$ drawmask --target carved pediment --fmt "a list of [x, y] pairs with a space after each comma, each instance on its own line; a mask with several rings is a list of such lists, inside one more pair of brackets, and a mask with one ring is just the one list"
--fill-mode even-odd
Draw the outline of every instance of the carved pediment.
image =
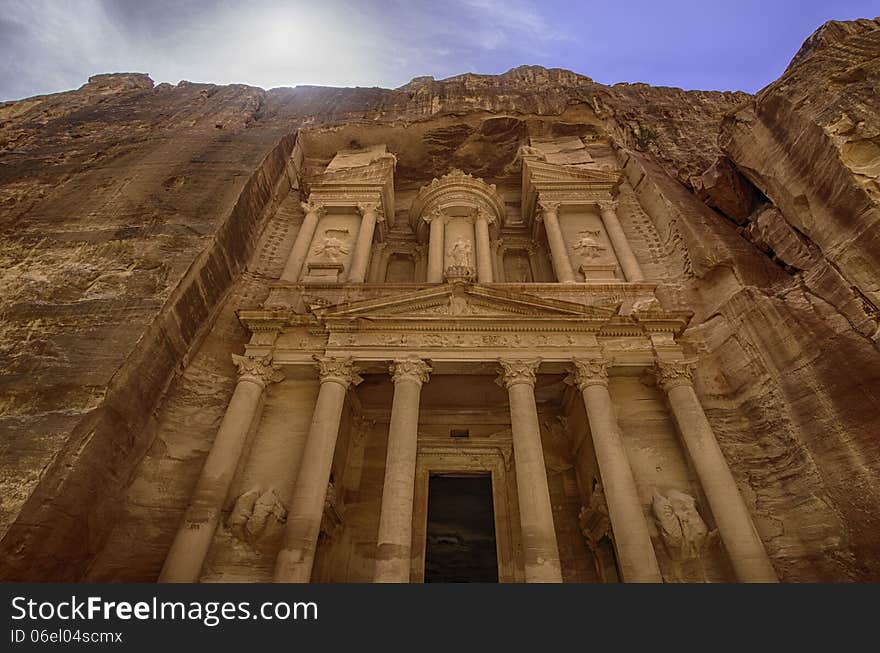
[[607, 320], [614, 315], [614, 311], [608, 308], [585, 306], [564, 301], [542, 298], [524, 293], [497, 290], [475, 284], [449, 284], [435, 288], [380, 298], [330, 306], [316, 310], [315, 314], [319, 319], [344, 318], [370, 318], [399, 317], [452, 318], [457, 319], [499, 317], [510, 319], [560, 319], [571, 318]]
[[620, 180], [622, 173], [618, 170], [601, 168], [597, 166], [594, 168], [574, 167], [531, 160], [525, 160], [524, 165], [532, 183], [549, 182], [567, 182], [593, 184], [609, 184], [616, 185]]

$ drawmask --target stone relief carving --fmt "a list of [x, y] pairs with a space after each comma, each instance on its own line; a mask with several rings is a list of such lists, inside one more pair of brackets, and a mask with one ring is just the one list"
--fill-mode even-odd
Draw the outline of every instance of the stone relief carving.
[[[705, 572], [701, 560], [704, 553], [718, 538], [718, 530], [710, 531], [697, 510], [696, 501], [692, 496], [684, 492], [673, 489], [667, 492], [665, 496], [655, 490], [653, 494], [652, 507], [655, 521], [666, 550], [673, 564], [673, 576], [676, 581], [684, 580], [695, 572], [700, 576], [699, 580], [705, 580]], [[696, 571], [685, 569], [684, 565], [690, 561], [698, 562]]]
[[673, 560], [682, 561], [699, 557], [715, 536], [716, 531], [711, 532], [697, 510], [695, 499], [687, 493], [672, 489], [664, 496], [655, 490], [652, 501], [652, 508], [656, 522], [665, 546]]
[[343, 523], [341, 504], [339, 500], [333, 480], [328, 483], [327, 490], [325, 496], [324, 509], [320, 526], [319, 538], [323, 540], [328, 539], [332, 539], [336, 534]]
[[255, 546], [272, 540], [283, 532], [283, 525], [286, 521], [287, 509], [273, 489], [262, 491], [258, 488], [252, 488], [237, 498], [227, 521], [227, 526], [236, 538]]
[[450, 315], [468, 315], [473, 314], [474, 311], [468, 302], [466, 296], [455, 294], [450, 295], [447, 313]]
[[[514, 348], [557, 347], [569, 348], [579, 343], [592, 344], [592, 340], [569, 334], [515, 334], [443, 333], [417, 332], [399, 334], [376, 332], [356, 334], [336, 334], [331, 337], [331, 344], [355, 347], [380, 347], [397, 346], [420, 347], [445, 347], [454, 346], [475, 348], [486, 347]], [[433, 308], [420, 313], [426, 315], [450, 315], [450, 307], [448, 303], [440, 307]], [[469, 315], [498, 315], [469, 304], [466, 310]]]
[[524, 258], [516, 258], [514, 261], [513, 272], [511, 281], [525, 283], [531, 281], [531, 268], [529, 262]]
[[459, 236], [453, 244], [448, 253], [450, 263], [449, 267], [455, 267], [468, 268], [472, 266], [472, 246], [470, 242], [466, 241], [463, 237]]
[[594, 480], [588, 504], [580, 509], [578, 519], [581, 531], [585, 538], [590, 549], [596, 551], [600, 542], [604, 539], [611, 537], [611, 526], [609, 514], [602, 485], [598, 481]]
[[608, 508], [602, 484], [597, 479], [593, 479], [591, 492], [587, 504], [580, 509], [578, 516], [578, 524], [593, 558], [594, 564], [600, 582], [614, 582], [618, 580], [612, 542], [613, 536]]
[[600, 230], [583, 230], [579, 232], [579, 237], [573, 247], [581, 256], [590, 260], [598, 258], [607, 250], [599, 242]]
[[349, 254], [350, 250], [344, 239], [351, 233], [346, 229], [327, 229], [324, 233], [321, 241], [317, 246], [313, 248], [312, 253], [322, 259], [334, 263], [338, 262], [347, 255]]

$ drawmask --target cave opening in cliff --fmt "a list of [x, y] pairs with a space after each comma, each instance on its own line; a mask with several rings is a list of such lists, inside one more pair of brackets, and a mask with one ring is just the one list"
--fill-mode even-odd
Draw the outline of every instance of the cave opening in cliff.
[[472, 582], [498, 582], [498, 568], [492, 486], [492, 480], [489, 474], [472, 475], [456, 474], [433, 474], [429, 479], [425, 566], [425, 582], [465, 583]]

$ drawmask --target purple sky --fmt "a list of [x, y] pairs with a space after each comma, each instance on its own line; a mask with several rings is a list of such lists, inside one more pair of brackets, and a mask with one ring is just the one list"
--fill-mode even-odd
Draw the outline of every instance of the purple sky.
[[95, 72], [146, 71], [157, 82], [249, 83], [266, 88], [302, 84], [396, 87], [421, 74], [441, 78], [465, 72], [498, 73], [522, 64], [567, 68], [608, 84], [637, 81], [685, 88], [756, 91], [779, 76], [806, 37], [826, 20], [871, 17], [880, 12], [877, 0], [739, 0], [729, 1], [631, 0], [543, 1], [521, 0], [309, 0], [0, 0], [0, 101], [76, 88]]

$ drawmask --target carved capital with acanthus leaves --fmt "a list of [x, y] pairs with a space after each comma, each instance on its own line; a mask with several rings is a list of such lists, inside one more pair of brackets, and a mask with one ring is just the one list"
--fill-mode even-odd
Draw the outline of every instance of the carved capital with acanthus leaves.
[[278, 364], [273, 363], [271, 355], [259, 357], [253, 356], [244, 356], [233, 354], [232, 359], [237, 368], [239, 376], [239, 381], [247, 381], [255, 383], [261, 387], [265, 388], [268, 384], [282, 381], [284, 377]]
[[437, 221], [443, 223], [446, 217], [442, 209], [438, 205], [430, 211], [422, 215], [422, 220], [429, 224], [433, 221]]
[[432, 370], [431, 366], [423, 360], [416, 358], [410, 358], [406, 359], [396, 360], [390, 365], [389, 370], [392, 375], [392, 379], [395, 384], [404, 381], [411, 381], [419, 383], [419, 385], [426, 383]]
[[601, 200], [596, 203], [600, 210], [600, 211], [605, 212], [607, 211], [616, 212], [618, 207], [618, 200]]
[[384, 221], [384, 216], [380, 204], [373, 202], [361, 202], [357, 204], [357, 210], [362, 217], [366, 217], [368, 214], [372, 214], [377, 221]]
[[316, 363], [321, 383], [330, 382], [334, 382], [339, 384], [346, 388], [350, 385], [357, 385], [363, 380], [359, 373], [360, 371], [353, 363], [350, 358], [342, 358], [315, 356]]
[[541, 362], [540, 358], [533, 359], [521, 359], [517, 360], [501, 359], [498, 361], [502, 371], [496, 381], [497, 384], [508, 389], [512, 386], [517, 384], [524, 383], [534, 387], [536, 379], [536, 374]]
[[323, 217], [326, 213], [326, 207], [324, 203], [310, 197], [307, 201], [300, 203], [305, 214], [315, 214], [318, 218]]
[[596, 358], [594, 359], [574, 359], [570, 373], [565, 379], [566, 383], [577, 387], [582, 392], [587, 388], [594, 385], [598, 385], [607, 386], [608, 382], [607, 360]]
[[687, 361], [657, 361], [653, 370], [659, 386], [667, 393], [674, 388], [681, 386], [693, 384], [693, 375], [694, 363]]
[[557, 217], [560, 202], [556, 201], [549, 201], [545, 200], [538, 203], [538, 212], [536, 215], [536, 220], [542, 221], [550, 216], [554, 218]]

